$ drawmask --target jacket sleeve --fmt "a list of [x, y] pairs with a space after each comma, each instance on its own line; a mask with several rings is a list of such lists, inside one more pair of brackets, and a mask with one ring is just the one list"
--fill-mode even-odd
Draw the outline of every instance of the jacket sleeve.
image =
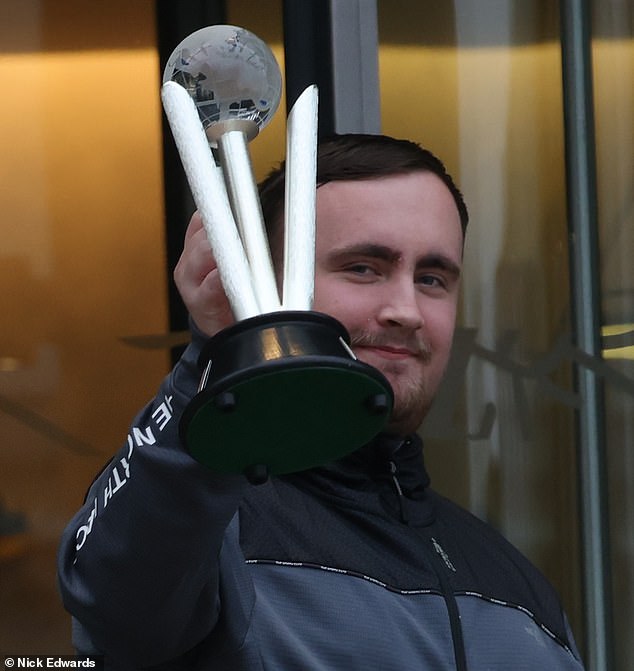
[[226, 528], [235, 514], [246, 484], [244, 476], [218, 476], [195, 461], [183, 450], [178, 437], [178, 422], [183, 410], [196, 391], [199, 375], [196, 363], [202, 336], [195, 336], [180, 361], [164, 381], [157, 396], [135, 419], [123, 447], [93, 483], [83, 506], [64, 531], [58, 555], [58, 578], [64, 606], [75, 618], [76, 639], [90, 640], [99, 653], [135, 666], [147, 666], [179, 656], [192, 648], [213, 629], [219, 614], [219, 577], [218, 560]]

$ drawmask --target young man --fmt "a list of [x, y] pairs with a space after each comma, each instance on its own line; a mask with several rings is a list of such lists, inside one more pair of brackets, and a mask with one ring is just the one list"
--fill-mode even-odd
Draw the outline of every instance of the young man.
[[[537, 570], [492, 529], [431, 490], [416, 432], [435, 396], [448, 360], [455, 323], [467, 212], [460, 194], [439, 160], [415, 144], [380, 136], [339, 136], [321, 144], [318, 159], [317, 228], [314, 309], [334, 316], [348, 329], [356, 357], [381, 371], [393, 387], [395, 403], [387, 430], [368, 445], [335, 462], [252, 486], [242, 475], [220, 476], [189, 458], [177, 438], [178, 419], [197, 389], [200, 373], [195, 363], [205, 340], [233, 321], [199, 217], [193, 216], [174, 278], [192, 318], [193, 341], [150, 405], [136, 419], [125, 446], [93, 484], [83, 508], [66, 529], [60, 549], [59, 574], [64, 603], [75, 619], [74, 640], [79, 651], [105, 654], [108, 668], [221, 669], [471, 669], [583, 669], [556, 594]], [[273, 173], [261, 186], [263, 208], [274, 252], [279, 252], [284, 170]]]

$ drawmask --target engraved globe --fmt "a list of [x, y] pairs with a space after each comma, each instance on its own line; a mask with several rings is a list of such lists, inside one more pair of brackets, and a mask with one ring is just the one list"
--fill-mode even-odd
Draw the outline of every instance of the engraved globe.
[[280, 102], [282, 87], [280, 68], [270, 48], [260, 38], [243, 28], [227, 25], [213, 25], [201, 29], [191, 34], [178, 45], [171, 55], [164, 70], [163, 83], [171, 80], [184, 87], [193, 99], [210, 143], [215, 146], [220, 135], [227, 130], [242, 129], [250, 140], [270, 121]]

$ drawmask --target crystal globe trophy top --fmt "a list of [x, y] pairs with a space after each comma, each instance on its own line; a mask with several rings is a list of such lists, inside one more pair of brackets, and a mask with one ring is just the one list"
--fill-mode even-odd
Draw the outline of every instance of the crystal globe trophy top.
[[195, 102], [200, 119], [211, 143], [215, 144], [222, 133], [230, 129], [243, 130], [251, 141], [269, 122], [279, 106], [282, 89], [281, 75], [276, 59], [268, 46], [253, 34], [243, 29], [225, 25], [214, 25], [194, 32], [182, 41], [170, 56], [164, 71], [163, 82], [173, 81], [185, 88]]
[[[245, 473], [252, 482], [263, 482], [268, 475], [303, 470], [341, 456], [362, 446], [383, 428], [391, 412], [393, 397], [390, 385], [379, 371], [357, 360], [350, 348], [349, 334], [337, 320], [313, 310], [317, 133], [317, 88], [309, 85], [293, 106], [287, 118], [283, 283], [280, 300], [247, 143], [270, 121], [279, 104], [282, 83], [279, 68], [270, 48], [251, 32], [235, 26], [213, 25], [192, 33], [176, 47], [165, 68], [161, 98], [195, 202], [201, 217], [236, 323], [210, 338], [198, 361], [203, 372], [198, 392], [185, 409], [178, 428], [185, 447], [195, 459], [219, 473]], [[217, 149], [218, 164], [210, 148]]]

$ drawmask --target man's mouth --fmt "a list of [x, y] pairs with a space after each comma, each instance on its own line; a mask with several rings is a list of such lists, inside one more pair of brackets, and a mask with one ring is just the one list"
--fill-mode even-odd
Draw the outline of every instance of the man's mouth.
[[351, 334], [351, 344], [356, 353], [363, 357], [363, 352], [367, 352], [371, 356], [388, 361], [418, 359], [424, 362], [429, 361], [431, 353], [428, 345], [419, 334], [397, 334], [357, 332]]
[[360, 349], [374, 354], [377, 356], [390, 360], [402, 360], [410, 358], [416, 358], [421, 356], [420, 351], [416, 351], [402, 346], [382, 345], [377, 345], [369, 344], [367, 345], [355, 345], [355, 349], [359, 350]]

